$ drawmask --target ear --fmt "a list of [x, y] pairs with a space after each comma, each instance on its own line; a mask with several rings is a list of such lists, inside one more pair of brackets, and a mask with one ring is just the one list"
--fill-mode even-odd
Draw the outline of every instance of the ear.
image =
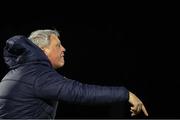
[[48, 48], [44, 47], [40, 49], [48, 56], [49, 50]]

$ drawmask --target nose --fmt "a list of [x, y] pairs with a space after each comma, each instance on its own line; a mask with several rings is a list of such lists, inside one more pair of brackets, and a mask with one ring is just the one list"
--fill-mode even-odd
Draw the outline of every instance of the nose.
[[66, 50], [64, 47], [64, 46], [61, 45], [61, 49], [64, 53]]

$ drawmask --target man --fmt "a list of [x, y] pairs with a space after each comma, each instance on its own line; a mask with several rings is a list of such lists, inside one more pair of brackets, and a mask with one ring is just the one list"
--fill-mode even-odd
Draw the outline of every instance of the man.
[[59, 38], [60, 37], [58, 32], [54, 30], [38, 30], [33, 32], [32, 32], [28, 39], [24, 36], [15, 36], [11, 38], [6, 41], [6, 45], [4, 49], [4, 58], [7, 65], [9, 66], [10, 70], [5, 76], [2, 80], [0, 84], [0, 118], [54, 118], [57, 108], [58, 100], [63, 100], [68, 102], [81, 103], [95, 104], [110, 103], [127, 101], [133, 106], [129, 109], [132, 113], [132, 116], [136, 115], [142, 111], [146, 116], [149, 116], [143, 104], [140, 99], [130, 92], [124, 87], [114, 87], [93, 85], [83, 84], [79, 82], [74, 80], [68, 79], [64, 77], [54, 70], [60, 68], [64, 65], [64, 56], [65, 48], [63, 47]]

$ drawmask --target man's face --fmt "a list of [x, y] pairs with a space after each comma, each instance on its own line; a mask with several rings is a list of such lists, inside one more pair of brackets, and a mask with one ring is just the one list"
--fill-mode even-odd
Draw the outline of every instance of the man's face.
[[45, 53], [48, 57], [54, 69], [60, 68], [60, 67], [64, 66], [64, 56], [65, 48], [62, 46], [60, 41], [58, 37], [54, 34], [52, 34], [50, 38], [50, 45], [44, 48], [43, 49]]

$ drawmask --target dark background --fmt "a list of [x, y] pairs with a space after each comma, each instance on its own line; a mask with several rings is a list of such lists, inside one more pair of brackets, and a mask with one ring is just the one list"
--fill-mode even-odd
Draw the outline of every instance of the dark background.
[[[172, 81], [175, 73], [170, 75], [167, 63], [168, 57], [164, 55], [168, 50], [161, 46], [160, 42], [156, 41], [160, 34], [152, 23], [148, 23], [137, 20], [128, 21], [114, 16], [108, 16], [94, 15], [88, 16], [84, 15], [80, 16], [77, 15], [65, 16], [59, 14], [39, 15], [24, 15], [23, 16], [17, 14], [16, 16], [8, 16], [2, 19], [0, 30], [1, 59], [1, 74], [0, 76], [1, 80], [8, 70], [3, 60], [3, 55], [2, 51], [6, 40], [14, 35], [22, 34], [28, 36], [33, 31], [39, 29], [57, 29], [61, 34], [61, 41], [66, 49], [65, 56], [65, 65], [62, 69], [58, 70], [59, 73], [64, 75], [69, 78], [85, 83], [112, 86], [124, 86], [137, 95], [144, 103], [149, 113], [149, 118], [176, 118], [180, 117], [178, 103], [179, 103], [177, 89], [178, 81]], [[67, 103], [63, 101], [60, 101], [56, 118], [130, 118], [128, 110], [128, 105], [124, 104], [106, 105], [96, 105], [92, 106], [88, 105], [80, 105]], [[141, 114], [136, 118], [143, 118], [145, 117]]]

